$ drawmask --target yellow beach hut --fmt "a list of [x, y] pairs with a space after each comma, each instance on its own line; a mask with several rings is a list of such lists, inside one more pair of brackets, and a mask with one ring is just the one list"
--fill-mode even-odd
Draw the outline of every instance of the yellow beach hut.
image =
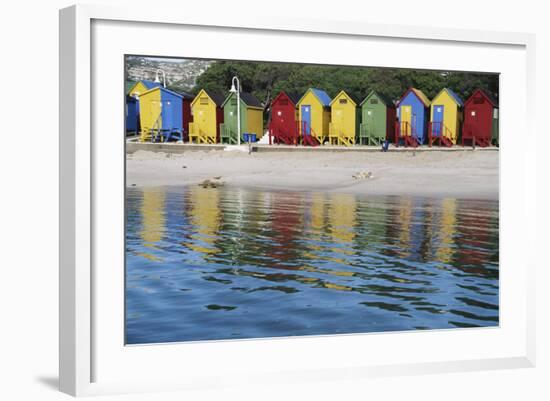
[[126, 131], [136, 133], [140, 132], [140, 114], [139, 97], [144, 93], [151, 89], [161, 86], [161, 83], [148, 80], [142, 80], [134, 83], [129, 89], [127, 95], [126, 112], [127, 110], [126, 127]]
[[298, 106], [300, 134], [302, 138], [302, 143], [306, 145], [311, 145], [313, 146], [324, 143], [325, 139], [327, 139], [329, 134], [329, 127], [331, 115], [330, 110], [330, 106], [331, 100], [327, 93], [320, 89], [310, 88], [306, 92], [298, 102]]
[[[140, 236], [143, 242], [143, 245], [149, 248], [155, 249], [158, 244], [162, 239], [166, 230], [165, 207], [165, 193], [154, 189], [143, 189], [142, 195], [141, 214], [142, 220], [141, 225]], [[154, 260], [151, 254], [146, 258]]]
[[451, 146], [456, 144], [459, 134], [460, 125], [462, 120], [462, 113], [463, 103], [457, 94], [448, 88], [444, 88], [435, 96], [431, 103], [431, 118], [428, 132], [429, 146], [436, 142], [443, 146]]
[[130, 96], [134, 97], [138, 97], [145, 92], [156, 87], [162, 86], [160, 82], [158, 82], [147, 80], [142, 80], [137, 82], [129, 89], [128, 94]]
[[193, 116], [193, 122], [189, 122], [189, 141], [199, 143], [218, 143], [220, 136], [219, 128], [224, 119], [222, 105], [225, 99], [223, 94], [211, 91], [207, 92], [203, 88], [196, 96], [191, 104], [191, 112]]
[[342, 90], [338, 94], [332, 101], [330, 104], [331, 108], [331, 121], [329, 125], [329, 140], [330, 144], [350, 146], [354, 145], [358, 129], [358, 111], [356, 101], [348, 94]]

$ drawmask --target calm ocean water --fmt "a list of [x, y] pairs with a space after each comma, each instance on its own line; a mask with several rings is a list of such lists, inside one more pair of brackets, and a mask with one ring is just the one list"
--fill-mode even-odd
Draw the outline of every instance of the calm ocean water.
[[132, 188], [127, 190], [126, 279], [126, 340], [128, 344], [308, 335], [490, 326], [498, 326], [499, 274], [498, 201], [396, 197], [372, 197], [330, 193], [268, 192], [229, 188], [192, 187]]

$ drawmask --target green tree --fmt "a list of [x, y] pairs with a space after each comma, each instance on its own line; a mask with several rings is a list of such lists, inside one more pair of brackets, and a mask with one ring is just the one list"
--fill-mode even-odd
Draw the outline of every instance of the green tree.
[[431, 99], [444, 87], [450, 88], [465, 100], [477, 87], [482, 89], [498, 99], [498, 74], [439, 71], [373, 67], [332, 66], [307, 64], [276, 63], [241, 61], [219, 61], [214, 63], [198, 78], [193, 92], [197, 93], [201, 88], [227, 93], [233, 76], [238, 76], [243, 90], [254, 94], [262, 103], [269, 120], [270, 102], [281, 91], [302, 95], [309, 88], [313, 87], [323, 89], [332, 97], [336, 96], [341, 90], [345, 90], [359, 102], [372, 90], [376, 90], [393, 100], [398, 100], [408, 88], [413, 87], [420, 89]]

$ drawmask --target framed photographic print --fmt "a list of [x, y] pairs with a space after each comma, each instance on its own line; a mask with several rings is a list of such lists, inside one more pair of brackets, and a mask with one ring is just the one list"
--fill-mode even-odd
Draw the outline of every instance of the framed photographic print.
[[535, 140], [529, 117], [533, 106], [533, 37], [529, 35], [320, 21], [262, 17], [228, 21], [215, 11], [206, 17], [180, 15], [169, 10], [115, 9], [102, 6], [75, 6], [61, 11], [60, 103], [61, 137], [60, 388], [73, 395], [178, 389], [197, 389], [236, 384], [367, 377], [398, 374], [533, 366], [534, 360], [534, 294], [529, 235], [534, 222], [533, 149], [511, 146], [517, 134]]

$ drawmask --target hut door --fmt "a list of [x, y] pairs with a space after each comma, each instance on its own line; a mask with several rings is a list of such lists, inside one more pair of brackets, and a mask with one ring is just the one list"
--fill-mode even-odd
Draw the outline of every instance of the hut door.
[[200, 108], [199, 111], [198, 121], [200, 122], [202, 127], [205, 127], [207, 123], [207, 115], [206, 108]]
[[285, 121], [283, 109], [278, 109], [276, 113], [276, 120], [279, 124], [279, 126], [284, 126]]
[[[413, 113], [411, 116], [411, 122], [410, 135], [418, 136], [417, 127], [417, 115]], [[423, 135], [422, 132], [421, 135]]]
[[411, 135], [412, 119], [412, 108], [413, 107], [404, 105], [405, 106], [401, 106], [401, 130], [402, 135]]
[[303, 133], [306, 135], [310, 135], [311, 125], [311, 106], [309, 105], [303, 105], [301, 106], [301, 110], [303, 129]]
[[[237, 136], [238, 121], [237, 110], [237, 100], [235, 95], [230, 100], [226, 107], [229, 107], [229, 114], [228, 112], [229, 121], [225, 122], [228, 126], [231, 136]], [[241, 132], [246, 131], [246, 128], [241, 126]], [[242, 109], [243, 105], [241, 102], [241, 113], [243, 113]]]
[[376, 110], [368, 108], [370, 109], [367, 109], [366, 118], [366, 134], [369, 136], [373, 136], [376, 130], [375, 123], [375, 111]]
[[227, 123], [229, 130], [232, 135], [235, 134], [236, 136], [238, 127], [237, 120], [237, 114], [236, 109], [230, 109], [229, 114], [229, 120]]
[[287, 110], [281, 107], [276, 109], [275, 116], [273, 117], [275, 124], [275, 126], [280, 130], [287, 131], [291, 128], [289, 126], [290, 124], [285, 123], [285, 115]]
[[444, 111], [444, 106], [442, 105], [435, 105], [433, 106], [433, 110], [434, 116], [433, 114], [432, 135], [435, 136], [440, 136], [443, 131]]
[[[197, 108], [197, 114], [193, 109], [193, 120], [197, 122], [199, 127], [199, 131], [203, 131], [210, 132], [212, 125], [215, 131], [216, 123], [214, 118], [214, 124], [209, 126], [207, 117], [210, 111], [210, 107], [209, 97], [205, 96], [201, 96]], [[216, 111], [214, 105], [214, 116]]]
[[478, 115], [478, 111], [476, 110], [472, 110], [470, 111], [470, 115], [471, 125], [476, 128], [477, 128], [479, 123]]
[[338, 135], [342, 134], [344, 130], [344, 110], [341, 108], [335, 109], [333, 125], [334, 126], [336, 130]]
[[466, 118], [467, 118], [468, 124], [465, 124], [465, 129], [467, 126], [467, 132], [472, 139], [479, 131], [480, 133], [479, 120], [479, 111], [475, 109], [473, 109], [468, 111], [468, 115], [469, 114]]
[[163, 125], [163, 129], [170, 130], [174, 128], [173, 110], [173, 106], [172, 102], [168, 101], [163, 101], [162, 104], [162, 113]]
[[151, 128], [158, 129], [162, 128], [162, 103], [158, 101], [153, 101], [151, 102], [151, 106], [149, 109], [150, 116], [149, 120], [151, 124]]

